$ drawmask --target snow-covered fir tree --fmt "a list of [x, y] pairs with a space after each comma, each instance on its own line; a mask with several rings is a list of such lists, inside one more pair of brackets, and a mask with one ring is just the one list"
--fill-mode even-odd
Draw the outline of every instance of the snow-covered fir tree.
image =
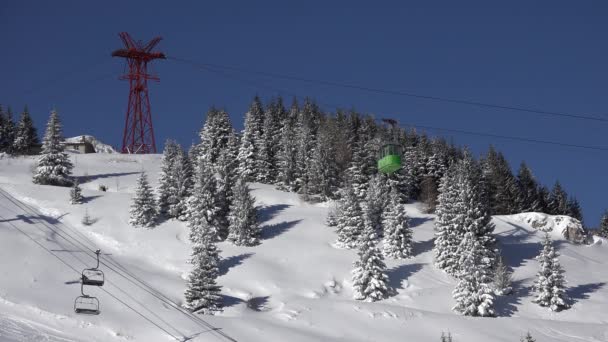
[[525, 162], [522, 162], [519, 169], [517, 176], [517, 183], [519, 191], [521, 197], [520, 201], [521, 207], [521, 212], [537, 212], [542, 211], [540, 204], [538, 189], [538, 184], [531, 171], [528, 167]]
[[378, 237], [382, 237], [384, 232], [382, 226], [382, 215], [388, 203], [388, 193], [390, 189], [388, 187], [383, 176], [377, 174], [370, 178], [366, 193], [365, 202], [363, 206], [366, 215], [375, 230]]
[[142, 227], [149, 228], [155, 225], [158, 214], [157, 204], [152, 189], [148, 183], [147, 176], [143, 171], [138, 179], [135, 195], [131, 204], [129, 225], [130, 224], [135, 227]]
[[456, 257], [456, 252], [463, 235], [457, 215], [459, 209], [458, 194], [458, 190], [456, 187], [456, 164], [453, 164], [442, 178], [440, 184], [439, 189], [438, 204], [436, 210], [435, 228], [436, 232], [436, 237], [434, 243], [434, 253], [435, 259], [434, 263], [436, 267], [443, 270], [452, 275], [456, 275], [458, 268], [458, 261]]
[[278, 175], [278, 155], [280, 150], [281, 136], [281, 128], [287, 115], [280, 96], [276, 99], [272, 99], [268, 105], [264, 113], [262, 141], [263, 139], [263, 147], [260, 152], [258, 169], [260, 170], [259, 180], [265, 183], [272, 184], [276, 183]]
[[412, 232], [409, 226], [407, 212], [406, 214], [405, 206], [401, 201], [399, 194], [395, 190], [391, 190], [387, 206], [383, 214], [383, 219], [382, 224], [384, 232], [383, 243], [383, 253], [385, 257], [395, 259], [404, 259], [412, 256]]
[[552, 241], [548, 234], [544, 234], [543, 249], [537, 259], [540, 265], [540, 269], [533, 287], [537, 297], [532, 301], [544, 307], [548, 307], [552, 311], [560, 311], [569, 307], [567, 300], [567, 296], [565, 292], [565, 286], [564, 271], [559, 262], [559, 255], [555, 250], [553, 246]]
[[337, 156], [336, 145], [334, 141], [336, 137], [335, 130], [335, 121], [331, 119], [326, 119], [319, 131], [315, 147], [310, 164], [310, 172], [308, 190], [311, 194], [319, 196], [323, 200], [332, 199], [336, 199], [338, 194], [337, 190], [340, 184], [340, 171], [337, 162]]
[[222, 298], [220, 293], [221, 289], [216, 280], [219, 275], [218, 263], [219, 259], [219, 251], [214, 241], [213, 233], [207, 225], [203, 223], [201, 227], [200, 239], [193, 244], [193, 248], [191, 262], [193, 265], [193, 269], [188, 278], [185, 294], [185, 302], [184, 307], [193, 312], [204, 314], [212, 314], [221, 311]]
[[230, 208], [229, 223], [229, 231], [228, 240], [238, 246], [253, 246], [259, 244], [259, 240], [261, 232], [257, 218], [257, 209], [255, 205], [255, 199], [251, 196], [249, 187], [243, 178], [238, 178], [235, 183], [233, 194], [232, 204]]
[[239, 164], [239, 175], [246, 181], [256, 181], [260, 180], [260, 176], [259, 172], [260, 162], [259, 157], [264, 153], [260, 150], [265, 147], [263, 136], [263, 127], [264, 113], [262, 104], [260, 99], [256, 95], [248, 111], [245, 115], [245, 125], [241, 140], [241, 143], [238, 155]]
[[608, 240], [608, 211], [605, 211], [601, 218], [600, 223], [599, 232], [598, 230], [598, 235], [604, 238], [607, 238]]
[[199, 159], [195, 179], [195, 184], [191, 195], [187, 201], [187, 208], [184, 215], [190, 228], [190, 240], [195, 243], [201, 240], [202, 228], [209, 228], [207, 233], [213, 241], [219, 241], [225, 234], [220, 231], [221, 227], [220, 223], [220, 208], [217, 202], [217, 180], [211, 169], [211, 166], [202, 159]]
[[528, 331], [527, 334], [521, 338], [520, 342], [536, 342], [536, 341]]
[[68, 154], [64, 152], [62, 131], [59, 117], [56, 111], [52, 110], [50, 115], [42, 145], [42, 151], [36, 166], [33, 178], [33, 182], [37, 184], [63, 186], [70, 186], [72, 183], [71, 174], [73, 166], [69, 158]]
[[297, 163], [296, 159], [298, 142], [294, 137], [296, 133], [296, 123], [298, 119], [299, 111], [297, 100], [294, 98], [293, 103], [281, 128], [280, 133], [280, 149], [278, 152], [277, 160], [278, 166], [277, 174], [279, 188], [284, 190], [295, 191], [297, 186], [295, 184], [297, 171], [296, 172]]
[[172, 186], [167, 199], [168, 208], [167, 215], [170, 217], [174, 217], [184, 221], [186, 220], [187, 202], [193, 190], [193, 174], [192, 165], [188, 156], [182, 148], [178, 148], [171, 172]]
[[386, 266], [384, 262], [382, 254], [377, 246], [377, 239], [376, 230], [368, 219], [364, 230], [361, 235], [358, 253], [358, 259], [355, 261], [352, 275], [354, 298], [358, 300], [371, 301], [377, 301], [388, 297], [391, 290], [388, 281], [388, 277], [386, 273]]
[[29, 113], [27, 106], [26, 106], [21, 114], [19, 121], [17, 124], [15, 132], [15, 138], [13, 143], [13, 147], [14, 153], [22, 155], [31, 153], [31, 149], [39, 143], [37, 132]]
[[343, 190], [342, 196], [340, 202], [340, 209], [337, 213], [336, 220], [337, 221], [336, 230], [338, 237], [335, 245], [340, 248], [356, 248], [359, 242], [359, 238], [364, 229], [364, 215], [358, 198], [352, 186], [349, 182]]
[[12, 111], [9, 106], [3, 114], [0, 109], [0, 115], [3, 115], [2, 123], [0, 126], [0, 152], [5, 152], [9, 154], [14, 154], [14, 147], [15, 135], [16, 131], [15, 128], [15, 124], [13, 120], [13, 116]]
[[[229, 141], [235, 134], [233, 127], [228, 114], [225, 110], [219, 110], [213, 107], [208, 112], [206, 121], [199, 134], [201, 141], [199, 145], [197, 153], [198, 157], [203, 159], [207, 163], [215, 167], [220, 156], [229, 146]], [[199, 162], [193, 162], [196, 166]]]
[[76, 178], [73, 183], [73, 185], [70, 191], [70, 203], [73, 204], [82, 204], [83, 200], [82, 193], [82, 191]]
[[482, 164], [484, 183], [486, 187], [487, 198], [489, 203], [488, 207], [492, 215], [499, 215], [512, 214], [520, 212], [521, 205], [520, 200], [522, 196], [516, 180], [506, 159], [502, 153], [498, 152], [490, 145], [490, 149]]
[[512, 293], [512, 289], [511, 285], [512, 281], [512, 274], [508, 266], [504, 262], [503, 258], [499, 256], [496, 266], [494, 270], [493, 282], [494, 294], [498, 296], [507, 295]]
[[234, 166], [234, 154], [229, 150], [219, 156], [217, 163], [218, 180], [217, 185], [217, 190], [216, 203], [219, 209], [218, 214], [218, 227], [219, 237], [222, 241], [227, 238], [229, 231], [229, 220], [230, 210], [233, 200], [233, 190], [237, 177], [236, 169]]
[[549, 197], [548, 206], [548, 213], [552, 215], [568, 215], [569, 213], [568, 198], [567, 194], [562, 187], [558, 180], [554, 185]]
[[490, 285], [492, 281], [491, 275], [491, 259], [484, 255], [486, 248], [478, 239], [472, 231], [467, 231], [459, 247], [461, 251], [459, 263], [461, 268], [458, 275], [459, 281], [453, 293], [456, 304], [453, 309], [463, 315], [472, 316], [494, 316], [494, 311], [493, 307], [494, 299]]
[[169, 208], [169, 198], [175, 190], [176, 185], [173, 176], [174, 166], [178, 152], [182, 148], [173, 140], [166, 140], [161, 161], [161, 170], [159, 178], [159, 182], [158, 195], [159, 193], [158, 204], [160, 214], [167, 215]]
[[575, 197], [571, 197], [568, 201], [568, 211], [567, 215], [576, 219], [583, 223], [583, 219], [582, 210], [578, 201]]
[[450, 342], [454, 341], [452, 339], [451, 333], [448, 332], [446, 335], [443, 331], [441, 337], [440, 342]]

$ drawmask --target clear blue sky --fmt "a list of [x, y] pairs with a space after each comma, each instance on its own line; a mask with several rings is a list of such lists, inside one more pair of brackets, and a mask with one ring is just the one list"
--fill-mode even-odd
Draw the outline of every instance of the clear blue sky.
[[[158, 47], [170, 56], [272, 72], [452, 98], [608, 117], [608, 2], [602, 1], [297, 1], [4, 1], [0, 5], [0, 102], [19, 112], [26, 103], [41, 130], [52, 107], [57, 107], [64, 122], [66, 135], [91, 134], [112, 145], [120, 145], [129, 84], [116, 78], [124, 69], [124, 60], [110, 58], [111, 51], [122, 46], [117, 34], [126, 30], [136, 38], [146, 40], [160, 34], [164, 39]], [[160, 83], [149, 86], [157, 143], [171, 137], [188, 146], [194, 140], [210, 105], [227, 108], [237, 128], [242, 128], [242, 116], [255, 93], [267, 99], [278, 93], [260, 85], [284, 90], [284, 94], [308, 95], [322, 102], [395, 118], [402, 122], [607, 147], [607, 123], [537, 116], [526, 113], [485, 109], [266, 78], [244, 74], [234, 76], [256, 82], [257, 86], [197, 70], [169, 60], [153, 63], [153, 69], [162, 78]], [[515, 168], [525, 159], [541, 182], [552, 185], [557, 179], [581, 201], [587, 223], [593, 227], [606, 207], [608, 152], [580, 150], [439, 132], [460, 145], [468, 145], [478, 155], [491, 143], [502, 150]]]

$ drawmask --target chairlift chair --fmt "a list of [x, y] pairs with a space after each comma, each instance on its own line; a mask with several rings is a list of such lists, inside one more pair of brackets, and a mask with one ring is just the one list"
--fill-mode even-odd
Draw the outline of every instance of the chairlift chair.
[[83, 294], [82, 296], [77, 297], [74, 303], [74, 309], [75, 313], [79, 314], [96, 315], [100, 314], [100, 310], [99, 300], [95, 297]]
[[103, 286], [105, 278], [104, 279], [104, 274], [99, 268], [99, 258], [100, 250], [96, 250], [97, 259], [97, 263], [96, 267], [83, 270], [81, 279], [83, 285], [96, 286]]

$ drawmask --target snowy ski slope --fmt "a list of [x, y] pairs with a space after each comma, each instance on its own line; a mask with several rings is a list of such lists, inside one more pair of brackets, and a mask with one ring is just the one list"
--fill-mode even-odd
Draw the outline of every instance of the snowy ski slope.
[[[599, 239], [591, 246], [575, 245], [563, 239], [557, 231], [552, 233], [561, 258], [573, 303], [571, 310], [553, 313], [532, 303], [530, 289], [538, 264], [533, 258], [539, 253], [542, 234], [528, 225], [525, 215], [495, 217], [496, 233], [508, 262], [514, 269], [514, 295], [497, 299], [498, 318], [461, 317], [450, 310], [454, 303], [451, 296], [455, 281], [432, 266], [433, 216], [420, 213], [415, 203], [407, 207], [414, 233], [414, 259], [387, 262], [391, 284], [398, 292], [393, 296], [376, 304], [352, 300], [350, 273], [356, 252], [332, 248], [335, 233], [324, 224], [328, 204], [313, 205], [302, 202], [297, 195], [278, 191], [267, 185], [251, 184], [259, 205], [263, 231], [262, 245], [254, 247], [237, 247], [221, 242], [221, 284], [225, 307], [221, 314], [214, 316], [191, 315], [179, 309], [190, 266], [187, 262], [190, 251], [187, 226], [177, 221], [164, 222], [152, 230], [134, 229], [128, 225], [128, 209], [138, 173], [145, 169], [155, 186], [160, 164], [160, 155], [130, 156], [111, 154], [72, 155], [76, 176], [88, 176], [82, 185], [86, 204], [69, 205], [69, 188], [32, 185], [30, 178], [34, 157], [0, 159], [0, 341], [170, 341], [175, 340], [208, 341], [420, 341], [438, 341], [442, 331], [451, 331], [455, 342], [517, 341], [528, 329], [538, 342], [608, 342], [608, 241]], [[75, 315], [72, 302], [80, 294], [79, 273], [83, 268], [94, 266], [93, 250], [102, 249], [102, 269], [107, 276], [104, 288], [86, 291], [100, 299], [102, 313], [97, 316]], [[97, 222], [88, 228], [80, 223], [86, 209]], [[100, 184], [108, 186], [108, 192], [97, 191]]]

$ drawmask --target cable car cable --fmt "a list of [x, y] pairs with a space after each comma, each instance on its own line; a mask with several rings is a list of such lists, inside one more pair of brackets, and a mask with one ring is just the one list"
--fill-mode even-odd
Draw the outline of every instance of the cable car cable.
[[[608, 151], [608, 147], [604, 146], [599, 146], [565, 143], [554, 141], [529, 138], [481, 132], [477, 132], [464, 130], [438, 127], [433, 126], [408, 123], [401, 123], [400, 127], [411, 127], [426, 130], [432, 130], [452, 132], [467, 135], [496, 138], [531, 143], [557, 146], [600, 151]], [[252, 85], [256, 82], [253, 81], [243, 81], [234, 76], [226, 76], [225, 73], [203, 66], [198, 65], [199, 69], [223, 75], [227, 78]], [[338, 106], [326, 103], [318, 100], [317, 103], [334, 109], [335, 110], [341, 110], [343, 107]], [[272, 90], [288, 94], [292, 96], [297, 96], [296, 94], [280, 90], [264, 85], [258, 85]]]
[[394, 90], [357, 85], [325, 80], [313, 79], [270, 72], [251, 70], [244, 68], [211, 63], [205, 63], [177, 57], [167, 56], [167, 59], [194, 66], [205, 66], [219, 68], [244, 73], [254, 74], [279, 79], [318, 84], [328, 86], [352, 89], [369, 92], [390, 95], [394, 95], [433, 101], [497, 109], [522, 112], [547, 116], [553, 116], [591, 121], [608, 122], [608, 118], [601, 116], [544, 110], [531, 108], [527, 108], [522, 106], [510, 106], [469, 100], [450, 98], [406, 92]]

